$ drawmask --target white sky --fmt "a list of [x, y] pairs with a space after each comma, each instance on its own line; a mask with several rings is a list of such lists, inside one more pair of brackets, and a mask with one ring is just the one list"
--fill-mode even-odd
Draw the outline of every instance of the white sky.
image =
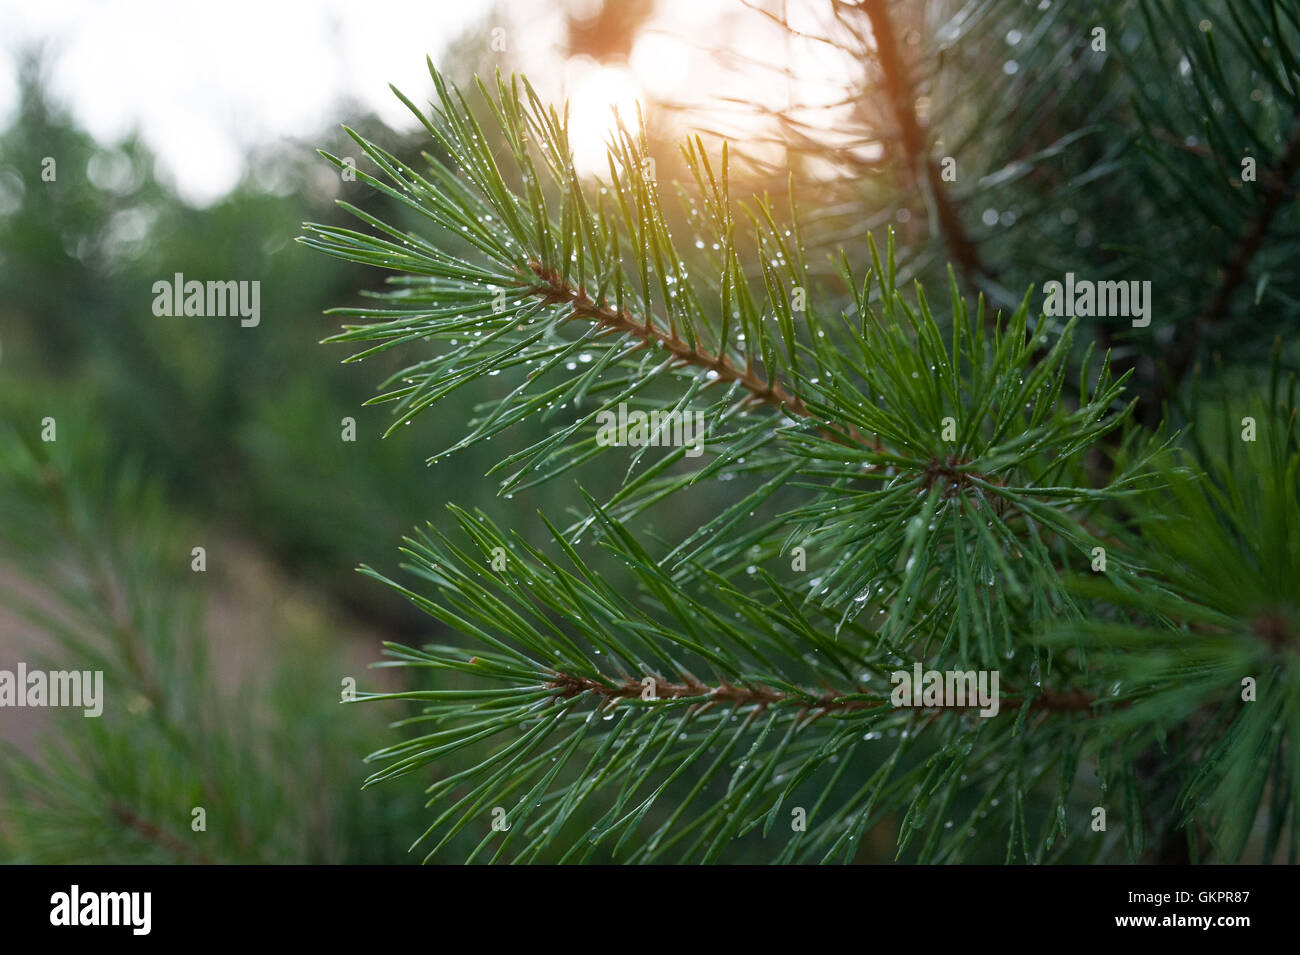
[[[429, 85], [424, 56], [439, 60], [444, 47], [471, 25], [484, 23], [494, 6], [486, 0], [126, 0], [0, 0], [0, 124], [15, 108], [15, 53], [35, 41], [43, 41], [52, 60], [49, 68], [52, 92], [95, 137], [110, 144], [136, 128], [157, 156], [163, 171], [185, 197], [200, 204], [220, 196], [239, 180], [247, 147], [281, 138], [309, 136], [353, 114], [338, 107], [350, 98], [397, 127], [408, 128], [415, 122], [387, 88], [392, 81], [419, 102]], [[736, 0], [659, 0], [657, 11], [621, 76], [580, 63], [562, 64], [557, 55], [565, 30], [559, 0], [505, 0], [502, 26], [511, 52], [544, 96], [571, 95], [577, 126], [588, 125], [586, 153], [598, 155], [610, 100], [626, 105], [643, 90], [682, 101], [729, 94], [762, 95], [761, 82], [771, 85], [771, 76], [729, 77], [699, 48], [717, 43], [772, 62], [785, 50], [771, 27]], [[722, 16], [743, 17], [744, 31], [719, 30]], [[772, 106], [784, 103], [785, 87], [771, 90]], [[591, 5], [591, 0], [565, 0], [574, 10]], [[580, 128], [573, 137], [579, 153], [584, 147]], [[813, 0], [789, 0], [791, 8]]]

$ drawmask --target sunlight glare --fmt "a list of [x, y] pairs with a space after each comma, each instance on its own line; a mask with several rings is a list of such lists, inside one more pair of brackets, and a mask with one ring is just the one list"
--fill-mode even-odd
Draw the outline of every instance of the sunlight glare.
[[569, 135], [575, 164], [580, 172], [599, 175], [607, 172], [607, 142], [611, 140], [616, 126], [614, 109], [629, 128], [634, 130], [637, 120], [637, 105], [645, 95], [630, 73], [622, 67], [595, 64], [583, 57], [570, 62], [569, 101]]

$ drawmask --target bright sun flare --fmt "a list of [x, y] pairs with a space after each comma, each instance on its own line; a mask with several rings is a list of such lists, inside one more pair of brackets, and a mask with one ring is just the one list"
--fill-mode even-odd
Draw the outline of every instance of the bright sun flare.
[[643, 92], [629, 71], [623, 68], [580, 61], [573, 63], [569, 87], [569, 134], [576, 167], [583, 173], [607, 174], [607, 145], [616, 127], [614, 109], [630, 129], [636, 129], [637, 102], [644, 99]]

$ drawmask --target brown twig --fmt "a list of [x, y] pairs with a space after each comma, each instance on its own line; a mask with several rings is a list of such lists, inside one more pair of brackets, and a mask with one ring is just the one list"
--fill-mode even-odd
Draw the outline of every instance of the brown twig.
[[1261, 179], [1263, 187], [1259, 206], [1242, 231], [1225, 266], [1217, 288], [1208, 306], [1188, 324], [1179, 327], [1179, 333], [1165, 360], [1165, 373], [1151, 384], [1149, 397], [1142, 404], [1140, 418], [1150, 426], [1159, 420], [1163, 403], [1178, 387], [1186, 375], [1197, 353], [1203, 332], [1228, 318], [1232, 299], [1249, 278], [1249, 269], [1262, 247], [1277, 214], [1292, 191], [1290, 184], [1300, 166], [1300, 111], [1293, 118], [1292, 132], [1278, 161]]
[[607, 330], [621, 333], [641, 341], [644, 347], [661, 347], [682, 363], [707, 369], [715, 373], [719, 382], [737, 382], [750, 393], [754, 401], [774, 406], [796, 417], [813, 418], [802, 399], [791, 393], [777, 380], [766, 381], [751, 365], [742, 369], [727, 355], [708, 352], [697, 345], [693, 347], [678, 335], [675, 328], [670, 334], [657, 327], [649, 317], [643, 322], [627, 312], [593, 300], [584, 288], [567, 285], [559, 273], [534, 260], [529, 262], [530, 268], [545, 285], [534, 290], [549, 304], [566, 304], [572, 307], [572, 317], [586, 319]]
[[[706, 697], [709, 704], [725, 703], [737, 707], [787, 705], [808, 711], [847, 712], [892, 706], [889, 697], [866, 697], [859, 691], [850, 694], [801, 692], [797, 693], [782, 692], [766, 686], [740, 686], [728, 683], [711, 686], [691, 678], [677, 684], [654, 677], [654, 698], [661, 700]], [[614, 705], [618, 700], [641, 699], [646, 687], [641, 680], [629, 678], [613, 685], [591, 678], [556, 672], [547, 686], [563, 699], [588, 694], [601, 698], [602, 705]], [[1062, 692], [1043, 691], [1031, 702], [1031, 709], [1058, 712], [1093, 711], [1096, 698], [1081, 690], [1076, 689]], [[980, 703], [973, 701], [963, 707], [916, 707], [931, 710], [980, 708]], [[1021, 701], [1007, 696], [1002, 701], [1018, 705]]]
[[639, 341], [642, 347], [658, 347], [667, 351], [677, 362], [706, 369], [714, 373], [718, 382], [739, 384], [749, 393], [751, 402], [775, 407], [794, 417], [817, 422], [826, 436], [840, 443], [861, 446], [877, 452], [884, 451], [880, 439], [868, 440], [854, 427], [842, 428], [815, 415], [798, 395], [791, 392], [777, 379], [766, 379], [749, 363], [742, 369], [731, 357], [723, 353], [712, 353], [697, 345], [693, 346], [679, 335], [676, 329], [666, 332], [655, 324], [649, 315], [643, 320], [603, 302], [594, 301], [584, 287], [567, 284], [559, 273], [531, 259], [528, 266], [543, 284], [530, 289], [547, 303], [568, 305], [572, 310], [568, 317], [587, 320], [605, 330], [622, 334]]
[[182, 840], [139, 815], [123, 804], [115, 803], [109, 808], [113, 816], [147, 841], [163, 848], [182, 858], [194, 863], [205, 865], [215, 864], [213, 860], [186, 843]]
[[[854, 426], [843, 427], [815, 415], [798, 395], [791, 392], [777, 379], [766, 380], [749, 364], [743, 370], [727, 355], [713, 353], [689, 344], [675, 330], [666, 333], [648, 316], [642, 320], [605, 302], [594, 301], [584, 287], [569, 285], [559, 273], [535, 260], [529, 260], [529, 267], [542, 284], [526, 286], [526, 291], [540, 296], [545, 303], [567, 305], [572, 310], [566, 319], [581, 319], [589, 321], [605, 330], [626, 335], [639, 341], [642, 347], [661, 347], [681, 363], [711, 370], [717, 375], [717, 380], [738, 383], [748, 391], [753, 402], [773, 406], [793, 416], [817, 422], [823, 435], [841, 444], [860, 447], [879, 453], [887, 451], [879, 437], [868, 439]], [[1001, 483], [988, 474], [959, 471], [960, 461], [950, 457], [945, 460], [933, 459], [925, 466], [922, 489], [927, 490], [940, 478], [947, 480], [951, 492], [969, 487], [973, 478], [995, 485]], [[1007, 510], [1015, 509], [1011, 501], [998, 495], [998, 507]], [[864, 470], [874, 470], [876, 465], [866, 464]]]
[[[209, 793], [219, 792], [217, 781], [219, 777], [203, 746], [197, 746], [181, 729], [172, 705], [172, 699], [147, 662], [144, 637], [123, 602], [118, 581], [107, 558], [84, 533], [76, 521], [68, 488], [61, 473], [48, 463], [41, 471], [41, 484], [54, 497], [60, 530], [71, 552], [77, 556], [86, 575], [93, 595], [105, 617], [107, 635], [121, 655], [128, 670], [139, 682], [141, 695], [148, 704], [149, 713], [162, 733], [178, 750], [190, 754], [195, 760], [203, 787]], [[235, 837], [241, 850], [250, 844], [251, 834], [242, 823], [236, 830]]]
[[987, 299], [1001, 300], [985, 287], [986, 281], [996, 281], [996, 274], [981, 261], [976, 245], [966, 232], [954, 203], [948, 198], [939, 165], [930, 154], [924, 131], [915, 110], [912, 81], [900, 56], [893, 22], [888, 11], [888, 0], [864, 0], [860, 7], [870, 22], [885, 91], [894, 113], [904, 154], [918, 186], [926, 186], [947, 255], [956, 265], [963, 279], [974, 288], [985, 290]]

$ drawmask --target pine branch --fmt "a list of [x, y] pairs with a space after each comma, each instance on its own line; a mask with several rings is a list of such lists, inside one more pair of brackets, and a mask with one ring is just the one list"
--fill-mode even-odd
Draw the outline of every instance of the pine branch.
[[[49, 670], [100, 671], [104, 692], [96, 719], [51, 720], [39, 733], [34, 756], [3, 747], [0, 792], [6, 857], [39, 864], [183, 861], [195, 863], [401, 859], [386, 833], [394, 821], [417, 809], [404, 799], [360, 802], [327, 786], [348, 773], [371, 730], [340, 718], [336, 687], [341, 659], [315, 640], [311, 659], [263, 659], [258, 669], [268, 682], [234, 691], [222, 685], [206, 651], [212, 643], [195, 594], [200, 575], [190, 573], [187, 555], [195, 529], [130, 463], [122, 463], [92, 436], [110, 433], [73, 414], [60, 413], [58, 442], [25, 441], [18, 427], [0, 426], [0, 565], [28, 586], [0, 586], [0, 602], [39, 635], [39, 665]], [[207, 829], [190, 831], [193, 808], [204, 807]], [[264, 690], [263, 702], [284, 712], [274, 719], [248, 695]], [[330, 746], [303, 746], [316, 738]], [[329, 826], [314, 824], [324, 813]]]
[[[475, 678], [478, 685], [443, 679], [436, 688], [362, 696], [362, 700], [415, 700], [425, 709], [408, 723], [430, 723], [437, 729], [372, 754], [386, 764], [367, 783], [379, 783], [437, 761], [445, 774], [428, 792], [442, 810], [425, 836], [441, 831], [425, 858], [433, 858], [449, 837], [495, 806], [525, 838], [514, 857], [529, 859], [559, 838], [583, 801], [617, 799], [588, 842], [573, 842], [568, 858], [584, 858], [601, 846], [625, 847], [642, 817], [689, 769], [702, 782], [670, 803], [670, 819], [637, 841], [636, 862], [656, 859], [698, 825], [730, 819], [731, 824], [703, 830], [690, 851], [712, 860], [729, 839], [760, 824], [793, 795], [762, 788], [774, 774], [793, 773], [796, 780], [817, 779], [857, 741], [900, 732], [900, 751], [922, 734], [981, 741], [979, 749], [958, 749], [952, 773], [1005, 745], [1029, 713], [1037, 713], [1030, 744], [1052, 766], [1079, 732], [1070, 715], [1096, 716], [1112, 704], [1077, 685], [1065, 689], [1003, 694], [1006, 719], [982, 720], [967, 709], [898, 708], [860, 684], [852, 695], [804, 687], [843, 685], [859, 670], [882, 675], [898, 665], [881, 658], [882, 643], [851, 623], [831, 638], [818, 627], [819, 608], [789, 601], [761, 602], [722, 579], [703, 574], [698, 588], [674, 583], [628, 532], [597, 508], [602, 540], [639, 583], [634, 587], [598, 574], [551, 529], [570, 566], [562, 567], [485, 520], [452, 509], [478, 554], [456, 547], [445, 533], [433, 529], [407, 542], [408, 571], [439, 589], [435, 600], [366, 569], [479, 646], [472, 654], [451, 646], [387, 647], [394, 664]], [[820, 825], [817, 836], [787, 850], [800, 856], [845, 851], [844, 838], [860, 833], [861, 803], [851, 798]], [[729, 750], [749, 750], [733, 772], [731, 786], [756, 802], [742, 814], [728, 813], [725, 803], [699, 803], [700, 788], [725, 765]], [[488, 759], [455, 769], [454, 754], [472, 740], [501, 739]], [[905, 771], [881, 802], [919, 812]], [[692, 806], [696, 819], [685, 831], [672, 823]], [[950, 840], [937, 840], [923, 854], [956, 851]], [[580, 753], [590, 753], [589, 769], [565, 768]], [[710, 747], [734, 728], [733, 742], [716, 755]], [[505, 550], [505, 571], [484, 572]], [[717, 671], [716, 680], [694, 675], [699, 666]], [[498, 857], [515, 843], [509, 832], [499, 844]], [[633, 674], [652, 674], [654, 694]], [[784, 739], [775, 751], [761, 741]], [[783, 585], [764, 576], [775, 594]]]
[[1142, 421], [1150, 426], [1158, 420], [1164, 403], [1177, 392], [1199, 350], [1204, 333], [1229, 319], [1233, 297], [1248, 282], [1251, 265], [1263, 247], [1277, 215], [1291, 196], [1291, 183], [1300, 167], [1300, 110], [1293, 114], [1291, 133], [1277, 161], [1263, 176], [1261, 194], [1255, 210], [1246, 223], [1228, 258], [1218, 285], [1204, 311], [1178, 326], [1178, 333], [1164, 363], [1164, 373], [1148, 389], [1148, 396], [1143, 405]]
[[529, 262], [529, 266], [545, 284], [532, 291], [541, 293], [546, 304], [564, 303], [572, 308], [569, 317], [590, 320], [603, 331], [616, 332], [641, 341], [641, 347], [659, 346], [680, 362], [712, 372], [720, 383], [737, 383], [749, 392], [753, 401], [771, 405], [794, 416], [805, 418], [812, 417], [802, 399], [792, 394], [776, 379], [765, 381], [750, 364], [741, 370], [727, 354], [709, 352], [682, 339], [675, 329], [669, 334], [655, 326], [648, 316], [645, 320], [637, 320], [625, 310], [616, 310], [606, 303], [593, 301], [586, 289], [567, 284], [556, 270], [546, 268], [534, 260]]
[[[851, 694], [824, 692], [816, 694], [803, 690], [781, 692], [765, 686], [741, 686], [725, 683], [711, 686], [695, 679], [676, 684], [657, 677], [633, 678], [611, 685], [601, 680], [557, 672], [547, 685], [563, 700], [587, 693], [605, 706], [624, 700], [645, 699], [646, 679], [652, 679], [656, 698], [672, 700], [705, 700], [702, 706], [729, 704], [736, 707], [789, 706], [808, 713], [814, 719], [829, 713], [842, 713], [893, 706], [889, 696], [874, 696], [860, 688]], [[1044, 710], [1053, 712], [1092, 711], [1098, 700], [1080, 688], [1064, 692], [1042, 691], [1028, 698], [1030, 710]], [[983, 704], [972, 700], [963, 707], [950, 705], [930, 707], [923, 705], [914, 708], [915, 712], [956, 713], [963, 709], [979, 710]], [[1016, 695], [1001, 696], [999, 713], [1015, 713], [1023, 698]]]
[[[1270, 393], [1212, 411], [1199, 402], [1203, 419], [1190, 422], [1200, 473], [1165, 462], [1159, 496], [1137, 515], [1140, 571], [1075, 582], [1072, 589], [1100, 600], [1098, 615], [1058, 626], [1044, 640], [1056, 649], [1084, 642], [1095, 653], [1094, 676], [1126, 687], [1127, 706], [1110, 708], [1101, 718], [1105, 739], [1127, 741], [1118, 747], [1154, 795], [1162, 792], [1168, 804], [1151, 825], [1160, 857], [1187, 859], [1198, 822], [1208, 830], [1217, 857], [1234, 862], [1245, 852], [1260, 813], [1268, 819], [1261, 856], [1270, 862], [1283, 848], [1292, 864], [1300, 855], [1300, 791], [1284, 783], [1266, 802], [1266, 789], [1298, 771], [1290, 747], [1300, 730], [1300, 657], [1295, 653], [1300, 617], [1293, 581], [1300, 578], [1300, 553], [1293, 544], [1300, 531], [1300, 445], [1296, 433], [1296, 384], [1293, 376], [1283, 395], [1276, 360]], [[1244, 410], [1257, 417], [1265, 437], [1255, 445], [1224, 435], [1225, 446], [1213, 446], [1218, 421], [1240, 419]], [[1149, 739], [1150, 727], [1176, 727], [1181, 731], [1173, 749], [1164, 738]]]
[[[435, 590], [427, 594], [365, 568], [474, 646], [387, 647], [395, 665], [422, 667], [443, 677], [425, 688], [362, 697], [419, 702], [430, 730], [374, 752], [373, 785], [436, 763], [429, 858], [493, 807], [512, 820], [505, 837], [485, 836], [477, 851], [527, 860], [560, 843], [566, 860], [627, 851], [636, 832], [636, 862], [672, 853], [709, 862], [743, 834], [769, 828], [780, 805], [805, 781], [816, 804], [834, 803], [817, 835], [781, 850], [781, 859], [849, 856], [877, 807], [905, 813], [900, 852], [922, 826], [932, 827], [918, 858], [960, 857], [961, 843], [937, 830], [951, 787], [932, 815], [924, 794], [955, 783], [979, 756], [1015, 748], [983, 782], [1014, 788], [1006, 857], [1044, 858], [1059, 835], [1079, 753], [1134, 702], [1100, 688], [1083, 651], [1046, 655], [1037, 637], [1047, 623], [1084, 618], [1088, 607], [1065, 588], [1061, 574], [1098, 545], [1088, 518], [1098, 507], [1142, 492], [1159, 445], [1133, 438], [1111, 484], [1095, 489], [1086, 479], [1085, 454], [1132, 413], [1108, 364], [1083, 356], [1077, 399], [1063, 400], [1073, 330], [1031, 315], [1028, 294], [1009, 316], [967, 306], [949, 269], [950, 321], [938, 322], [919, 283], [908, 301], [899, 292], [892, 233], [884, 254], [868, 236], [869, 269], [856, 269], [845, 251], [837, 263], [847, 308], [808, 276], [793, 196], [787, 228], [762, 198], [745, 209], [753, 225], [751, 270], [743, 268], [724, 150], [717, 175], [697, 138], [682, 150], [698, 190], [684, 204], [701, 256], [679, 252], [645, 165], [645, 134], [620, 127], [607, 180], [583, 184], [573, 167], [562, 116], [542, 107], [526, 82], [500, 80], [488, 103], [513, 164], [504, 173], [485, 144], [487, 134], [460, 95], [433, 72], [440, 106], [424, 122], [451, 160], [420, 175], [366, 140], [357, 141], [394, 186], [359, 172], [357, 178], [419, 212], [436, 227], [429, 237], [361, 215], [383, 237], [311, 225], [303, 242], [335, 256], [401, 271], [383, 309], [347, 310], [362, 320], [334, 340], [382, 342], [354, 358], [430, 339], [452, 349], [408, 367], [388, 382], [400, 423], [482, 376], [528, 370], [520, 384], [473, 423], [463, 448], [531, 415], [572, 409], [556, 431], [496, 465], [517, 469], [502, 490], [535, 486], [603, 453], [592, 419], [661, 382], [678, 392], [654, 407], [705, 409], [713, 458], [693, 472], [667, 473], [681, 449], [666, 454], [602, 504], [584, 492], [589, 517], [565, 532], [547, 524], [559, 561], [479, 516], [452, 509], [469, 549], [436, 527], [405, 542], [406, 570]], [[1008, 719], [982, 720], [968, 709], [897, 708], [869, 680], [919, 662], [1001, 671]], [[648, 551], [627, 522], [676, 492], [717, 476], [743, 477], [751, 487], [681, 539]], [[1060, 771], [1056, 821], [1035, 843], [1023, 829], [1025, 789]], [[859, 765], [869, 785], [854, 795], [839, 784], [852, 751], [883, 733], [900, 734], [893, 756]], [[823, 557], [815, 579], [782, 579], [760, 565], [798, 546]], [[628, 578], [616, 581], [574, 548], [589, 536]], [[590, 833], [571, 841], [577, 806], [589, 800], [603, 806]], [[784, 487], [803, 499], [771, 516], [755, 516]], [[739, 806], [699, 799], [714, 782], [737, 794]], [[1115, 532], [1114, 572], [1136, 571]], [[491, 739], [488, 757], [458, 762], [462, 749]], [[939, 764], [905, 757], [913, 744], [944, 755]], [[782, 419], [744, 420], [755, 406], [776, 408]], [[666, 810], [660, 797], [686, 787]]]
[[137, 814], [125, 805], [114, 803], [110, 808], [113, 817], [150, 844], [157, 845], [182, 861], [203, 865], [215, 865], [213, 860], [160, 827]]
[[808, 419], [819, 424], [823, 435], [838, 443], [862, 446], [883, 454], [885, 450], [879, 439], [869, 440], [851, 426], [846, 433], [837, 425], [813, 415], [800, 397], [791, 393], [778, 379], [765, 380], [749, 362], [742, 370], [728, 354], [706, 352], [699, 344], [692, 345], [681, 338], [675, 329], [670, 334], [663, 331], [648, 318], [640, 321], [625, 310], [615, 309], [606, 302], [593, 301], [586, 289], [567, 284], [559, 273], [534, 260], [528, 265], [545, 284], [530, 291], [541, 293], [546, 304], [564, 303], [571, 307], [570, 318], [588, 319], [603, 330], [628, 336], [642, 342], [644, 348], [658, 347], [666, 351], [682, 364], [705, 369], [713, 376], [709, 383], [737, 383], [749, 393], [754, 403], [770, 405], [793, 417]]

